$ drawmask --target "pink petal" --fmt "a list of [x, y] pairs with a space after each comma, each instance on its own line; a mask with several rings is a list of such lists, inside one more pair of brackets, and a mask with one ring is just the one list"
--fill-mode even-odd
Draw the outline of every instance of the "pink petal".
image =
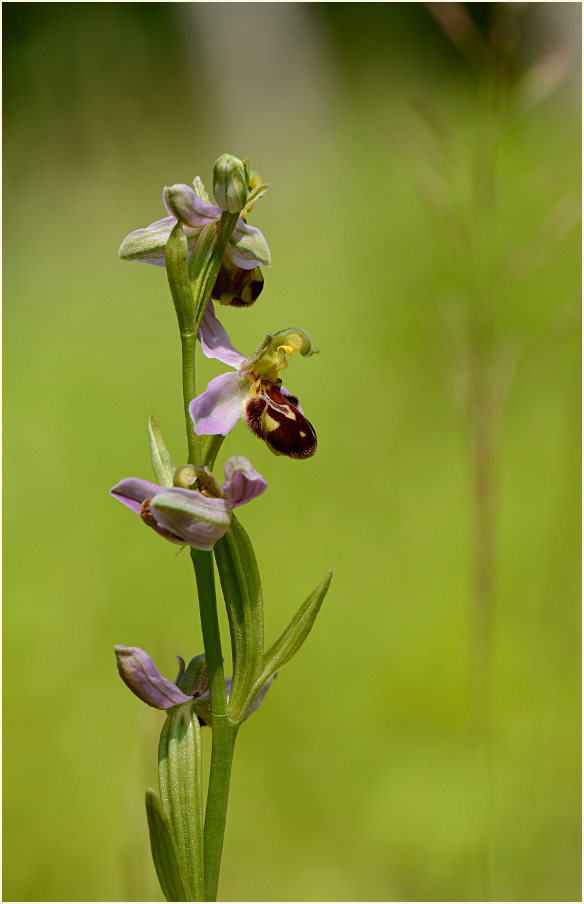
[[239, 455], [233, 455], [227, 461], [224, 468], [225, 480], [222, 488], [225, 494], [232, 502], [235, 508], [240, 506], [261, 495], [267, 489], [267, 481], [253, 467], [246, 457]]
[[199, 338], [204, 354], [209, 358], [214, 358], [231, 367], [238, 369], [244, 360], [244, 356], [233, 347], [225, 330], [215, 315], [213, 302], [209, 300], [199, 331]]
[[149, 705], [156, 708], [165, 710], [177, 704], [188, 702], [191, 698], [183, 693], [178, 687], [160, 674], [152, 658], [141, 648], [116, 645], [114, 649], [116, 654], [118, 668], [121, 678], [134, 694]]
[[198, 229], [221, 218], [221, 212], [220, 208], [204, 201], [197, 195], [191, 186], [184, 184], [179, 184], [163, 189], [163, 201], [168, 212], [174, 219], [174, 213], [167, 200], [167, 195], [169, 191], [173, 193], [174, 205], [177, 209], [177, 213], [188, 226]]
[[130, 477], [123, 480], [110, 490], [110, 494], [116, 498], [138, 515], [140, 513], [141, 503], [160, 492], [163, 488], [160, 486], [142, 479], [134, 477]]
[[189, 410], [195, 430], [200, 435], [208, 435], [221, 434], [225, 436], [234, 428], [237, 422], [242, 415], [242, 407], [249, 394], [252, 378], [238, 373], [225, 373], [210, 381], [206, 390], [190, 402]]
[[150, 509], [159, 525], [183, 540], [187, 545], [204, 550], [211, 550], [215, 542], [225, 534], [230, 525], [233, 506], [229, 499], [207, 497], [200, 492], [179, 488], [163, 489], [150, 503]]

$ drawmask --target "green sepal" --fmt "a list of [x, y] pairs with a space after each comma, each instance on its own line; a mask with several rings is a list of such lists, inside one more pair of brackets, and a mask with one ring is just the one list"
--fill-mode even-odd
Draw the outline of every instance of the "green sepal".
[[190, 894], [179, 863], [179, 857], [169, 821], [162, 808], [159, 797], [152, 788], [146, 790], [145, 801], [152, 856], [157, 876], [163, 893], [168, 902], [185, 902], [195, 900]]
[[247, 211], [268, 191], [269, 185], [268, 183], [261, 183], [251, 190], [248, 196], [244, 211]]
[[163, 439], [158, 422], [151, 414], [148, 423], [148, 429], [150, 449], [153, 470], [157, 482], [160, 486], [167, 487], [173, 487], [173, 476], [175, 469], [171, 458]]
[[193, 181], [193, 185], [195, 192], [200, 199], [206, 203], [211, 203], [208, 194], [205, 189], [204, 185], [200, 177], [196, 176]]
[[223, 537], [215, 543], [214, 551], [230, 627], [233, 668], [233, 675], [227, 714], [231, 720], [237, 722], [241, 721], [247, 711], [246, 701], [262, 669], [263, 655], [263, 616], [261, 583], [257, 564], [250, 539], [236, 517], [232, 516], [231, 526]]
[[188, 242], [181, 221], [177, 221], [170, 234], [165, 249], [165, 261], [168, 280], [177, 316], [181, 334], [195, 332], [195, 322], [196, 308], [195, 299], [189, 276], [189, 255]]
[[201, 734], [199, 721], [193, 710], [192, 701], [169, 708], [160, 739], [158, 757], [160, 792], [162, 807], [171, 825], [181, 868], [193, 897], [189, 900], [204, 901], [203, 803]]
[[331, 582], [333, 571], [329, 570], [322, 581], [306, 599], [282, 634], [266, 652], [263, 661], [263, 667], [246, 701], [246, 708], [250, 705], [267, 680], [287, 663], [298, 651], [308, 636], [311, 630]]

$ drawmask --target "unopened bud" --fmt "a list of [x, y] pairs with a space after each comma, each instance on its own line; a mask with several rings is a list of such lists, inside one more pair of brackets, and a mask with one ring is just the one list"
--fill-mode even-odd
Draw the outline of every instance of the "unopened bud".
[[175, 469], [173, 476], [173, 486], [188, 489], [193, 485], [199, 476], [197, 467], [188, 464]]
[[215, 161], [213, 175], [213, 191], [216, 202], [221, 209], [232, 214], [239, 213], [246, 205], [248, 193], [246, 175], [243, 163], [240, 159], [232, 155], [224, 154]]

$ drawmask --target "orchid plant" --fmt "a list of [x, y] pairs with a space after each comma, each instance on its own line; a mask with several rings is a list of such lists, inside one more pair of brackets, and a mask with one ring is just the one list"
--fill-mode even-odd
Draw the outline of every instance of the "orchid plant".
[[[220, 485], [212, 470], [223, 442], [241, 418], [274, 454], [305, 460], [316, 452], [317, 436], [295, 397], [285, 389], [279, 376], [294, 351], [307, 358], [316, 352], [305, 330], [291, 328], [268, 334], [255, 352], [247, 358], [235, 349], [214, 310], [214, 300], [223, 306], [248, 307], [256, 301], [264, 286], [260, 267], [272, 264], [264, 235], [246, 221], [252, 207], [268, 188], [245, 160], [224, 154], [214, 163], [212, 204], [199, 177], [191, 185], [179, 184], [163, 189], [163, 200], [168, 216], [129, 234], [120, 245], [119, 258], [165, 266], [179, 326], [182, 354], [182, 386], [188, 455], [187, 463], [175, 468], [156, 420], [151, 416], [148, 427], [154, 482], [135, 477], [124, 478], [110, 492], [167, 542], [190, 548], [197, 589], [204, 651], [186, 663], [179, 655], [179, 674], [174, 682], [162, 676], [149, 654], [137, 647], [116, 645], [118, 672], [129, 689], [147, 705], [167, 712], [158, 748], [159, 790], [147, 789], [146, 807], [153, 861], [162, 890], [168, 901], [216, 901], [233, 755], [239, 727], [259, 706], [279, 670], [293, 657], [308, 636], [329, 586], [331, 571], [306, 599], [281, 635], [268, 649], [264, 649], [261, 581], [251, 541], [233, 511], [264, 494], [267, 483], [244, 455], [230, 455], [224, 466], [224, 481]], [[228, 616], [234, 675], [225, 679], [216, 598], [215, 563]], [[232, 369], [210, 381], [205, 391], [198, 395], [195, 378], [197, 342], [206, 356], [218, 360]], [[204, 726], [213, 734], [206, 801], [203, 792], [201, 730]]]

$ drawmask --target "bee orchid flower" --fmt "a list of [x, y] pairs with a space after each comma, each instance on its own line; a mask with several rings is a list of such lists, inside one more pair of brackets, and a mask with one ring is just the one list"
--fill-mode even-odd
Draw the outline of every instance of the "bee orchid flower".
[[[167, 710], [176, 705], [192, 701], [194, 710], [202, 725], [210, 725], [212, 721], [210, 706], [210, 695], [208, 678], [204, 653], [194, 657], [186, 668], [183, 658], [178, 655], [179, 671], [176, 681], [172, 682], [160, 673], [153, 659], [141, 648], [116, 645], [114, 649], [116, 655], [119, 674], [123, 681], [136, 696], [150, 706], [162, 710]], [[274, 673], [263, 686], [251, 704], [244, 718], [246, 719], [259, 707], [276, 675]], [[227, 697], [229, 699], [232, 678], [228, 678], [225, 682]]]
[[300, 328], [287, 329], [273, 335], [268, 333], [263, 343], [251, 357], [246, 358], [233, 347], [225, 330], [215, 315], [212, 302], [208, 303], [200, 330], [199, 337], [204, 354], [232, 367], [236, 372], [222, 374], [210, 381], [205, 392], [193, 399], [189, 408], [195, 430], [199, 435], [216, 434], [227, 435], [242, 417], [255, 435], [264, 440], [272, 452], [298, 459], [310, 458], [316, 451], [317, 439], [314, 428], [305, 417], [296, 397], [283, 387], [277, 373], [288, 366], [287, 356], [298, 350], [304, 358], [316, 353], [307, 334]]
[[[134, 477], [124, 479], [109, 491], [112, 495], [141, 517], [145, 523], [166, 539], [179, 545], [188, 545], [203, 550], [211, 550], [217, 540], [223, 536], [229, 528], [233, 509], [246, 503], [262, 494], [267, 487], [267, 482], [253, 467], [247, 458], [238, 455], [229, 457], [225, 465], [225, 481], [220, 488], [208, 469], [191, 469], [191, 487], [177, 486], [166, 488], [142, 479]], [[189, 466], [174, 472], [179, 481]]]
[[[194, 188], [183, 183], [164, 188], [163, 201], [169, 216], [152, 223], [147, 227], [135, 230], [125, 237], [121, 244], [118, 254], [120, 259], [144, 262], [159, 266], [165, 266], [165, 247], [171, 232], [176, 224], [178, 212], [183, 223], [183, 228], [191, 251], [201, 230], [206, 226], [219, 222], [222, 212], [220, 207], [210, 202], [201, 180], [197, 177], [193, 182]], [[238, 219], [225, 251], [221, 267], [211, 296], [225, 305], [248, 306], [256, 300], [263, 288], [263, 278], [259, 266], [271, 266], [270, 251], [262, 232], [245, 221], [247, 205]], [[256, 191], [253, 196], [254, 202], [264, 191]]]

